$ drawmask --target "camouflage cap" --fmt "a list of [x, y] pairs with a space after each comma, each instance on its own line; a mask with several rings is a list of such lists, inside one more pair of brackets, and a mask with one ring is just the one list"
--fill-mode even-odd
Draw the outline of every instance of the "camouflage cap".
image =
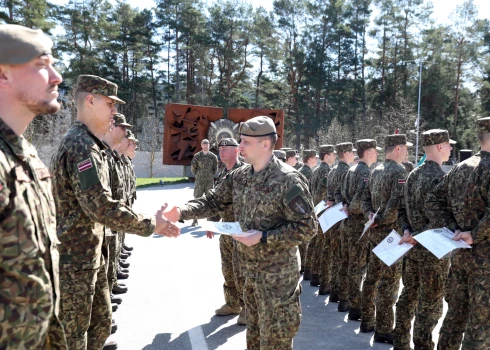
[[238, 147], [239, 145], [237, 141], [233, 138], [222, 138], [218, 144], [218, 147], [225, 146], [229, 146]]
[[332, 145], [320, 145], [319, 148], [319, 153], [334, 153], [335, 151], [335, 147]]
[[122, 104], [125, 104], [125, 102], [117, 97], [118, 85], [103, 78], [93, 75], [79, 75], [77, 82], [76, 92], [87, 92], [93, 94], [98, 94], [106, 96], [115, 101]]
[[294, 157], [296, 156], [296, 152], [295, 151], [290, 149], [291, 150], [287, 150], [285, 151], [286, 155], [287, 158]]
[[356, 141], [356, 148], [359, 150], [364, 150], [372, 148], [374, 148], [378, 150], [381, 150], [381, 148], [377, 146], [377, 141], [373, 139], [362, 139]]
[[282, 148], [279, 149], [285, 151], [293, 150], [291, 148], [284, 147]]
[[390, 135], [385, 136], [385, 148], [386, 148], [399, 145], [406, 145], [409, 147], [413, 146], [413, 144], [409, 142], [407, 142], [407, 138], [405, 134], [394, 134]]
[[0, 64], [24, 64], [42, 55], [50, 54], [53, 44], [52, 40], [39, 29], [35, 30], [20, 25], [4, 24], [0, 26]]
[[264, 116], [259, 116], [252, 118], [245, 122], [241, 122], [238, 133], [241, 135], [253, 137], [259, 137], [272, 135], [277, 133], [276, 128], [274, 122], [270, 117]]
[[426, 131], [421, 134], [421, 143], [423, 147], [449, 142], [451, 144], [456, 144], [456, 141], [452, 140], [449, 138], [449, 134], [447, 130], [439, 129], [433, 129]]
[[285, 151], [281, 150], [274, 150], [273, 152], [276, 157], [280, 159], [285, 161], [286, 159], [286, 155]]
[[490, 117], [485, 117], [487, 118], [483, 118], [477, 119], [476, 123], [477, 127], [477, 133], [479, 134], [483, 134], [490, 133]]
[[203, 139], [201, 142], [201, 144], [210, 144], [209, 140], [207, 139]]
[[316, 151], [314, 150], [303, 150], [303, 157], [307, 157], [316, 156]]
[[352, 152], [357, 151], [353, 148], [353, 144], [350, 142], [344, 142], [346, 143], [342, 143], [335, 145], [335, 150], [338, 154], [346, 152]]
[[123, 126], [127, 128], [131, 128], [134, 126], [126, 122], [126, 119], [124, 115], [119, 113], [115, 113], [113, 118], [114, 120], [114, 125], [119, 126]]
[[128, 140], [132, 141], [136, 141], [136, 139], [134, 133], [130, 130], [128, 129], [126, 133], [126, 138], [128, 138]]

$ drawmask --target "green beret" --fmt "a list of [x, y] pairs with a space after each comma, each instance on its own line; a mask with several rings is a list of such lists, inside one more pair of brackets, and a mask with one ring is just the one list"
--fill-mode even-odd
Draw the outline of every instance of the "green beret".
[[239, 134], [244, 136], [257, 137], [267, 136], [272, 135], [277, 133], [276, 128], [274, 122], [270, 117], [264, 116], [258, 116], [240, 124], [239, 130]]
[[103, 78], [93, 75], [79, 75], [77, 82], [76, 92], [87, 92], [93, 94], [98, 94], [103, 95], [121, 104], [125, 104], [125, 102], [117, 97], [118, 85]]
[[377, 146], [377, 144], [376, 140], [372, 139], [363, 139], [356, 141], [356, 148], [359, 150], [364, 150], [372, 148], [374, 148], [378, 150], [381, 150], [381, 148]]
[[480, 134], [485, 134], [490, 133], [490, 117], [485, 117], [487, 118], [483, 118], [477, 119], [476, 123], [477, 125], [477, 133]]
[[233, 138], [222, 138], [218, 144], [218, 147], [225, 146], [229, 146], [238, 147], [239, 145], [237, 141]]
[[319, 153], [334, 153], [335, 151], [335, 149], [333, 145], [320, 145], [319, 149]]
[[456, 144], [456, 141], [452, 140], [449, 138], [449, 134], [447, 130], [439, 129], [434, 129], [423, 132], [421, 135], [421, 143], [423, 147], [440, 144], [440, 143], [444, 143], [448, 142], [452, 144]]
[[350, 142], [344, 142], [346, 143], [342, 143], [335, 145], [335, 151], [339, 154], [346, 152], [352, 152], [356, 150], [353, 148], [353, 144]]
[[114, 120], [114, 125], [119, 126], [123, 126], [127, 128], [131, 128], [134, 126], [126, 122], [126, 119], [124, 115], [119, 113], [115, 113], [113, 118]]
[[23, 26], [10, 24], [0, 25], [0, 64], [13, 65], [26, 63], [42, 55], [50, 54], [53, 44], [52, 40], [43, 33], [40, 29], [34, 30]]
[[296, 152], [295, 151], [290, 149], [291, 150], [287, 150], [285, 151], [286, 155], [287, 158], [294, 157], [296, 156]]
[[286, 160], [286, 153], [284, 151], [280, 150], [274, 150], [273, 152], [276, 157], [284, 161]]
[[413, 144], [409, 142], [407, 142], [407, 139], [405, 134], [394, 134], [390, 135], [385, 136], [385, 148], [386, 148], [399, 145], [406, 145], [409, 147], [413, 146]]
[[303, 157], [307, 157], [316, 156], [316, 151], [314, 150], [303, 150]]

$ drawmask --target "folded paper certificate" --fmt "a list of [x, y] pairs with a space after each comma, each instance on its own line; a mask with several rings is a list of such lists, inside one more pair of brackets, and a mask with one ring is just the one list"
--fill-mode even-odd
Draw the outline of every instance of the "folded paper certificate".
[[340, 211], [341, 208], [342, 210], [343, 205], [344, 204], [340, 203], [334, 206], [333, 206], [324, 212], [319, 218], [319, 222], [323, 232], [324, 233], [327, 231], [334, 225], [338, 222], [347, 218], [348, 217], [346, 213], [344, 211]]
[[246, 237], [251, 235], [255, 232], [243, 232], [238, 222], [219, 222], [203, 221], [200, 226], [205, 230], [237, 237]]
[[362, 233], [358, 241], [359, 241], [371, 226], [374, 223], [378, 213], [380, 209], [379, 207], [378, 209], [371, 219], [365, 223], [363, 232]]
[[317, 214], [317, 215], [324, 210], [327, 209], [326, 204], [324, 200], [323, 200], [315, 206], [315, 214]]
[[384, 239], [372, 250], [374, 254], [388, 266], [391, 266], [406, 254], [412, 247], [412, 245], [407, 243], [399, 244], [401, 238], [399, 234], [393, 229], [388, 236]]
[[470, 248], [472, 247], [461, 240], [457, 241], [452, 240], [455, 234], [447, 228], [438, 228], [436, 229], [428, 230], [421, 233], [415, 236], [414, 235], [414, 239], [421, 244], [432, 253], [439, 259], [443, 258], [450, 253], [455, 249], [462, 248]]

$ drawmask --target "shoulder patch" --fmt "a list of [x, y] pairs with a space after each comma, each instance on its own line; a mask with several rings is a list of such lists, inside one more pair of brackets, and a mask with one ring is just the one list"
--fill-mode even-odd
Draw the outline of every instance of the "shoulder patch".
[[301, 215], [305, 215], [311, 211], [310, 205], [301, 197], [303, 196], [298, 195], [289, 203], [289, 207], [296, 213]]
[[404, 179], [398, 179], [398, 184], [405, 184], [406, 182], [406, 180]]
[[77, 164], [78, 170], [79, 173], [83, 172], [87, 170], [88, 170], [93, 167], [92, 161], [89, 157], [88, 159], [82, 161]]
[[78, 176], [80, 183], [80, 190], [84, 190], [92, 186], [101, 183], [98, 175], [97, 168], [92, 157], [91, 157], [78, 163], [77, 164]]

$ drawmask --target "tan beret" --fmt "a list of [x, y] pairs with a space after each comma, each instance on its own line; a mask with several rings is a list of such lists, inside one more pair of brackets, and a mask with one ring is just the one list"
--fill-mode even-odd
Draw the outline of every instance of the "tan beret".
[[115, 113], [113, 118], [114, 120], [114, 125], [119, 126], [123, 126], [127, 128], [131, 128], [134, 126], [126, 122], [126, 119], [124, 115], [119, 113]]
[[407, 138], [405, 134], [394, 134], [390, 135], [385, 136], [385, 148], [386, 148], [399, 145], [406, 145], [409, 147], [413, 146], [413, 144], [409, 142], [407, 142]]
[[44, 34], [42, 30], [39, 29], [35, 30], [23, 26], [10, 24], [0, 25], [0, 64], [24, 64], [44, 54], [50, 54], [53, 43], [51, 39]]
[[119, 103], [124, 104], [126, 103], [117, 97], [118, 85], [105, 79], [98, 76], [92, 75], [79, 75], [77, 81], [76, 92], [87, 92], [93, 94], [98, 94], [103, 95]]
[[240, 124], [239, 130], [239, 134], [244, 136], [257, 137], [267, 136], [272, 135], [277, 133], [276, 128], [274, 122], [270, 117], [264, 116], [258, 116]]
[[225, 146], [229, 146], [238, 147], [239, 145], [237, 141], [233, 138], [222, 138], [218, 144], [218, 147]]
[[452, 140], [449, 138], [449, 134], [447, 130], [439, 129], [434, 129], [423, 132], [421, 136], [421, 142], [423, 147], [440, 144], [440, 143], [444, 143], [448, 142], [452, 144], [456, 144], [456, 141]]

